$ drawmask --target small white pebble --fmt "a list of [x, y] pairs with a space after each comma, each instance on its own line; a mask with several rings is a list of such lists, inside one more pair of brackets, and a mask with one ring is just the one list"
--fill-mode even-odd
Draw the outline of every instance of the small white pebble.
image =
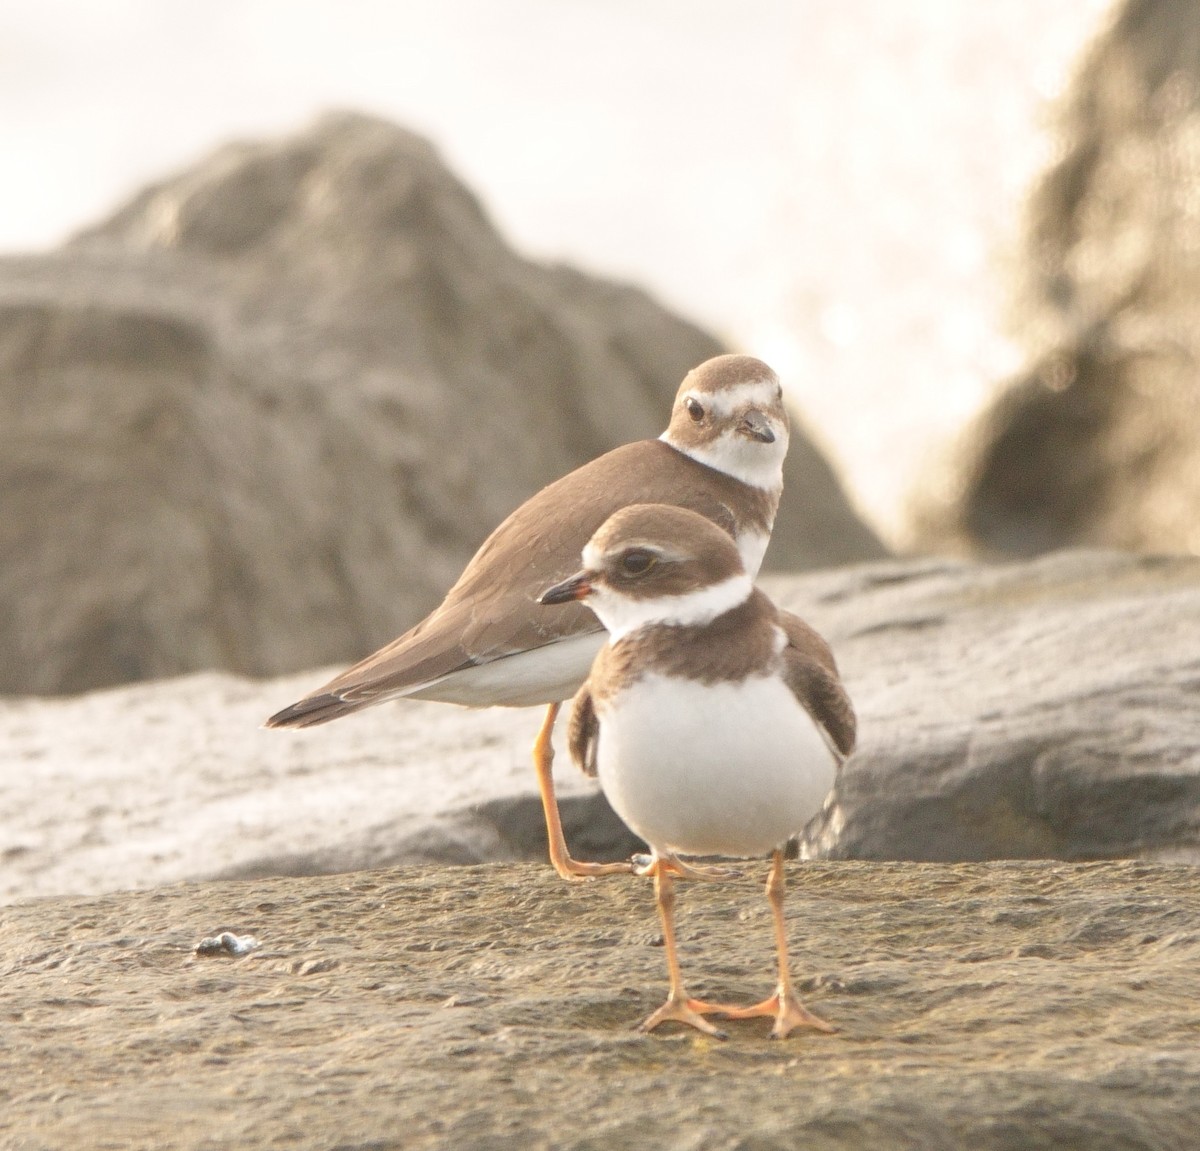
[[251, 935], [239, 936], [231, 932], [225, 931], [216, 936], [202, 939], [194, 948], [194, 953], [198, 955], [214, 955], [225, 954], [237, 956], [245, 954], [257, 948], [260, 944], [256, 937]]

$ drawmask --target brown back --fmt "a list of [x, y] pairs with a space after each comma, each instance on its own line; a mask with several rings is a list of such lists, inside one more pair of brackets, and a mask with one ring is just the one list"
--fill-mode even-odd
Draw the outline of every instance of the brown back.
[[573, 635], [599, 631], [600, 624], [585, 606], [575, 603], [552, 607], [536, 606], [537, 597], [551, 585], [577, 571], [583, 546], [612, 513], [632, 503], [657, 502], [687, 507], [732, 533], [738, 527], [769, 532], [778, 502], [778, 493], [765, 493], [694, 461], [659, 440], [644, 440], [615, 449], [543, 489], [509, 516], [487, 539], [436, 611], [407, 633], [311, 694], [332, 694], [348, 701], [362, 701], [403, 691], [468, 666], [537, 647]]

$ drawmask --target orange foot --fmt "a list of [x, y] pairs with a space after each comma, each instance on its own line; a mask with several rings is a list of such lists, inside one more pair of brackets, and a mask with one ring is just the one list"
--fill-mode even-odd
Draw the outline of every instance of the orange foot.
[[679, 878], [708, 881], [739, 878], [741, 873], [733, 869], [688, 864], [672, 855], [655, 856], [643, 854], [638, 854], [631, 857], [629, 868], [635, 876], [652, 876], [661, 869]]
[[726, 1008], [690, 998], [673, 996], [668, 998], [664, 1004], [639, 1025], [638, 1030], [645, 1033], [652, 1031], [663, 1023], [673, 1021], [687, 1025], [715, 1038], [726, 1039], [725, 1033], [703, 1018], [704, 1013], [724, 1012]]
[[763, 1002], [746, 1008], [722, 1009], [726, 1017], [732, 1019], [741, 1019], [765, 1016], [774, 1017], [775, 1023], [769, 1035], [774, 1039], [785, 1039], [796, 1027], [805, 1027], [829, 1034], [836, 1033], [837, 1028], [806, 1009], [790, 990], [782, 994], [778, 992]]
[[551, 862], [558, 875], [565, 880], [574, 881], [619, 874], [627, 875], [633, 873], [633, 866], [631, 862], [598, 863], [577, 861], [568, 856], [560, 858], [551, 857]]

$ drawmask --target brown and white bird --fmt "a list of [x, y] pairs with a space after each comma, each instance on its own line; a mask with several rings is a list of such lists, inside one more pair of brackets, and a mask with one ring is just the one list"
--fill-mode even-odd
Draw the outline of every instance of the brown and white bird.
[[782, 488], [782, 467], [788, 445], [788, 422], [778, 378], [764, 362], [746, 355], [722, 355], [689, 372], [678, 390], [669, 424], [660, 439], [635, 442], [611, 451], [544, 488], [511, 514], [484, 542], [440, 606], [410, 631], [266, 721], [265, 727], [303, 727], [324, 723], [375, 704], [403, 697], [441, 701], [470, 706], [548, 706], [533, 752], [554, 867], [564, 879], [629, 871], [629, 865], [576, 862], [567, 852], [553, 788], [551, 733], [560, 707], [583, 682], [605, 637], [597, 618], [580, 604], [549, 613], [535, 603], [544, 588], [575, 570], [581, 549], [612, 513], [635, 502], [651, 501], [687, 508], [713, 521], [732, 537], [748, 573], [756, 574], [768, 544]]
[[[719, 1012], [731, 1018], [773, 1015], [772, 1037], [782, 1038], [799, 1025], [832, 1032], [833, 1028], [801, 1006], [790, 980], [784, 919], [784, 848], [820, 809], [841, 764], [855, 746], [856, 719], [827, 643], [799, 618], [779, 609], [755, 587], [730, 536], [690, 510], [660, 505], [633, 505], [613, 514], [584, 548], [582, 570], [543, 593], [544, 605], [584, 600], [606, 627], [609, 637], [573, 702], [568, 735], [570, 754], [586, 773], [597, 776], [610, 803], [627, 825], [650, 845], [652, 855], [640, 873], [654, 876], [671, 984], [667, 1002], [641, 1025], [644, 1031], [672, 1019], [720, 1036], [704, 1015]], [[722, 873], [685, 863], [679, 856], [746, 857], [773, 854], [766, 892], [773, 911], [778, 961], [776, 994], [756, 1006], [740, 1009], [689, 1000], [680, 975], [674, 932], [674, 876], [715, 878]]]

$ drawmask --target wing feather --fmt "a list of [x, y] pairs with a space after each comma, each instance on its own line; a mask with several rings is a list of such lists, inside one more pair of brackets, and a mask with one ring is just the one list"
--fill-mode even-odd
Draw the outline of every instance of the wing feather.
[[585, 682], [573, 698], [568, 726], [567, 743], [572, 759], [585, 775], [594, 778], [597, 774], [597, 762], [600, 727], [589, 685]]
[[[736, 523], [729, 503], [746, 497], [746, 486], [695, 461], [659, 440], [643, 440], [615, 449], [544, 488], [509, 516], [485, 541], [437, 610], [415, 627], [269, 719], [268, 726], [298, 726], [325, 722], [350, 711], [411, 693], [453, 673], [561, 640], [601, 630], [595, 616], [579, 602], [542, 609], [535, 601], [546, 588], [577, 571], [583, 546], [612, 512], [635, 502], [668, 502], [693, 509], [732, 533]], [[774, 500], [762, 493], [756, 513], [767, 530], [774, 512]], [[563, 515], [563, 507], [577, 509], [579, 514]]]
[[856, 746], [857, 722], [853, 706], [838, 674], [832, 651], [822, 637], [796, 615], [781, 610], [779, 622], [788, 638], [783, 653], [786, 680], [793, 693], [826, 735], [832, 747], [843, 761], [850, 756]]

